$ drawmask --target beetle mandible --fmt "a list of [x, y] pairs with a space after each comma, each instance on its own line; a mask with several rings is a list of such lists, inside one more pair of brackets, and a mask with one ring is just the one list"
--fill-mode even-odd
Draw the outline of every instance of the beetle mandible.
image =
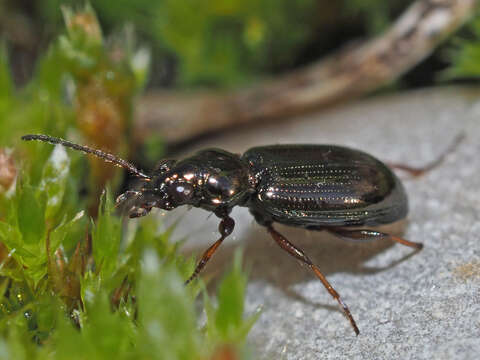
[[[367, 153], [336, 145], [276, 145], [251, 148], [241, 156], [216, 148], [202, 150], [182, 160], [162, 160], [148, 176], [130, 163], [112, 154], [46, 135], [24, 135], [22, 140], [37, 140], [61, 145], [96, 156], [123, 168], [144, 181], [144, 185], [139, 191], [129, 190], [117, 197], [117, 205], [129, 200], [135, 204], [129, 211], [129, 218], [145, 216], [155, 207], [166, 210], [171, 210], [182, 205], [189, 205], [210, 211], [220, 218], [219, 230], [220, 238], [204, 252], [192, 275], [186, 281], [186, 285], [197, 276], [227, 236], [233, 232], [235, 223], [229, 214], [234, 206], [243, 206], [249, 208], [257, 223], [265, 227], [276, 243], [289, 254], [307, 265], [319, 279], [330, 294], [339, 304], [358, 336], [359, 330], [348, 307], [320, 270], [300, 248], [290, 242], [273, 227], [274, 222], [310, 230], [324, 230], [340, 238], [358, 241], [373, 239], [388, 239], [419, 250], [424, 246], [393, 235], [369, 229], [374, 226], [391, 223], [406, 217], [408, 210], [407, 196], [400, 180], [386, 165]], [[417, 169], [402, 165], [392, 165], [416, 175], [440, 162], [443, 156], [430, 166], [423, 169]]]

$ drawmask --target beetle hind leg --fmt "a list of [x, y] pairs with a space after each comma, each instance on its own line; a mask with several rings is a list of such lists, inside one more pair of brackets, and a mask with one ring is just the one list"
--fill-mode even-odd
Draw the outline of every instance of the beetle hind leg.
[[451, 153], [455, 151], [458, 146], [463, 140], [465, 137], [465, 133], [458, 134], [446, 150], [440, 154], [430, 163], [420, 167], [415, 167], [408, 165], [400, 163], [386, 163], [391, 168], [396, 169], [407, 172], [413, 177], [417, 177], [421, 176], [437, 167], [442, 164], [446, 157]]
[[403, 245], [411, 247], [420, 250], [424, 247], [422, 243], [413, 242], [400, 237], [376, 231], [372, 230], [364, 229], [358, 229], [352, 230], [341, 228], [327, 228], [326, 230], [336, 236], [344, 240], [355, 241], [365, 241], [377, 239], [389, 239], [399, 243]]
[[355, 321], [347, 305], [343, 301], [340, 296], [337, 292], [332, 286], [317, 266], [313, 264], [306, 254], [302, 250], [291, 243], [282, 235], [273, 228], [271, 224], [266, 224], [267, 229], [270, 234], [275, 241], [282, 249], [286, 251], [291, 255], [304, 263], [308, 265], [330, 294], [339, 304], [343, 312], [349, 320], [357, 336], [360, 333]]

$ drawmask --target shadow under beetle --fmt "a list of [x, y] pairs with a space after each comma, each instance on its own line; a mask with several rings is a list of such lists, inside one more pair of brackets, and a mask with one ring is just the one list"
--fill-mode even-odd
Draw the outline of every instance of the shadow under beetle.
[[[408, 210], [407, 196], [399, 179], [384, 163], [361, 151], [334, 145], [276, 145], [251, 148], [241, 156], [219, 149], [202, 150], [182, 160], [162, 160], [148, 176], [132, 164], [106, 152], [45, 135], [24, 135], [22, 140], [37, 140], [65, 146], [94, 155], [123, 168], [144, 181], [144, 186], [138, 191], [129, 190], [117, 197], [117, 205], [130, 200], [134, 205], [129, 211], [129, 218], [145, 216], [155, 207], [169, 211], [184, 204], [199, 207], [212, 212], [221, 219], [219, 226], [220, 238], [204, 252], [193, 273], [187, 280], [186, 285], [197, 276], [226, 237], [232, 233], [235, 223], [229, 215], [234, 206], [248, 207], [258, 223], [266, 228], [276, 243], [291, 255], [309, 266], [331, 295], [339, 304], [358, 336], [359, 330], [348, 307], [320, 270], [301, 249], [294, 245], [272, 227], [274, 222], [312, 230], [326, 230], [339, 238], [357, 241], [375, 239], [388, 239], [416, 249], [421, 249], [424, 245], [392, 235], [369, 229], [374, 226], [391, 223], [406, 217]], [[417, 175], [437, 165], [446, 153], [436, 161], [422, 170], [399, 164], [390, 165]]]

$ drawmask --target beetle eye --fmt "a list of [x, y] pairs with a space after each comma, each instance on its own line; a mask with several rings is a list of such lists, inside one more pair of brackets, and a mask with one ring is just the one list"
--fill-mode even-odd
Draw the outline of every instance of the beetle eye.
[[229, 196], [232, 189], [232, 183], [228, 177], [222, 176], [210, 176], [207, 183], [207, 191], [211, 194], [217, 196]]
[[194, 190], [192, 185], [188, 183], [179, 183], [171, 186], [169, 190], [169, 195], [171, 196], [175, 203], [183, 203], [188, 201], [192, 198], [194, 194]]

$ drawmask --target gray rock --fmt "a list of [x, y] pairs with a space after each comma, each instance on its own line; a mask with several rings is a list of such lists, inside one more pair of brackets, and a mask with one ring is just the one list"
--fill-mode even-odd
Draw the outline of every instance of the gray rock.
[[[332, 298], [311, 272], [278, 248], [263, 229], [254, 223], [247, 210], [238, 208], [232, 212], [237, 225], [233, 234], [222, 246], [206, 270], [211, 274], [220, 274], [238, 247], [244, 247], [246, 265], [250, 272], [247, 299], [247, 312], [262, 306], [263, 313], [248, 337], [261, 359], [478, 359], [480, 355], [480, 103], [477, 91], [457, 87], [431, 89], [390, 96], [377, 97], [327, 111], [257, 128], [239, 130], [232, 134], [208, 139], [195, 147], [214, 146], [241, 153], [252, 146], [281, 143], [330, 143], [346, 145], [366, 151], [387, 162], [399, 162], [415, 166], [426, 165], [445, 150], [458, 133], [465, 132], [466, 138], [441, 165], [420, 178], [413, 178], [399, 172], [410, 198], [410, 214], [407, 221], [385, 230], [403, 233], [404, 238], [425, 243], [425, 248], [417, 254], [407, 247], [384, 241], [356, 244], [343, 242], [321, 232], [312, 232], [278, 225], [277, 229], [306, 252], [322, 270], [350, 308], [362, 333], [357, 337]], [[217, 237], [218, 219], [201, 210], [178, 209], [168, 215], [168, 222], [181, 218], [176, 236], [189, 238], [188, 249], [199, 253]]]

